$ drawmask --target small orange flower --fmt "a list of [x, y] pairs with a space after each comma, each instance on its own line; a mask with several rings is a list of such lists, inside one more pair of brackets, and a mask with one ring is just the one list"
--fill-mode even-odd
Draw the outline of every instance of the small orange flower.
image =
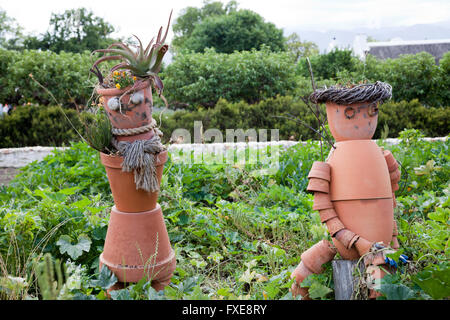
[[133, 80], [136, 81], [137, 80], [136, 76], [133, 76]]
[[119, 73], [118, 71], [114, 71], [114, 73], [112, 73], [116, 76], [120, 74]]

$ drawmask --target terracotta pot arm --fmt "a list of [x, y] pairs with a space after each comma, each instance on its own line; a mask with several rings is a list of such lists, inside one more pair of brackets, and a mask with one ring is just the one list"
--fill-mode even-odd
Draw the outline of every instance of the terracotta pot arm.
[[398, 249], [400, 246], [397, 237], [398, 233], [397, 224], [395, 219], [394, 217], [393, 226], [393, 231], [392, 242], [392, 246], [390, 246], [394, 249]]
[[382, 150], [387, 165], [390, 177], [392, 189], [393, 194], [397, 189], [398, 191], [399, 187], [398, 183], [400, 180], [401, 176], [401, 172], [400, 172], [398, 163], [392, 154], [389, 150]]

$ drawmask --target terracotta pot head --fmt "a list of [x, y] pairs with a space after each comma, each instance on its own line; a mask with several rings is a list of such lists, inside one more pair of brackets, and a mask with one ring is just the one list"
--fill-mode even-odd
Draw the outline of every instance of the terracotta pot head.
[[331, 102], [327, 102], [326, 105], [327, 117], [330, 130], [333, 136], [337, 142], [349, 140], [364, 140], [371, 139], [375, 132], [377, 126], [378, 112], [378, 103], [363, 102], [346, 105], [341, 105]]

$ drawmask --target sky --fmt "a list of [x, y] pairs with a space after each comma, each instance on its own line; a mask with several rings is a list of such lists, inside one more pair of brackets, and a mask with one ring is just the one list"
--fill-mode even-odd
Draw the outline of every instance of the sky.
[[[285, 30], [285, 34], [289, 35], [286, 30], [296, 30], [300, 29], [326, 32], [331, 29], [352, 30], [359, 28], [375, 28], [405, 26], [434, 23], [450, 19], [450, 0], [444, 0], [336, 0], [277, 0], [273, 1], [261, 0], [238, 0], [238, 8], [249, 9], [258, 13], [266, 20]], [[173, 9], [173, 18], [177, 17], [182, 9], [189, 6], [202, 7], [203, 0], [91, 0], [0, 0], [0, 7], [22, 27], [26, 34], [32, 33], [36, 35], [43, 33], [48, 29], [51, 13], [62, 13], [66, 10], [82, 7], [89, 9], [97, 16], [101, 17], [114, 26], [118, 30], [114, 35], [127, 38], [134, 33], [146, 42], [156, 35], [160, 26], [166, 26], [171, 9]], [[170, 28], [168, 36], [168, 42], [172, 39], [173, 33]], [[229, 0], [220, 0], [225, 4]]]

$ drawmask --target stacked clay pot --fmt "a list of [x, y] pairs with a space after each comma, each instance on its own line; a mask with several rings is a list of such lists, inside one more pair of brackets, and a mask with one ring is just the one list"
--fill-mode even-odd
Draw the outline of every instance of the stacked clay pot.
[[[387, 247], [392, 239], [393, 221], [393, 194], [388, 167], [382, 151], [375, 141], [371, 139], [376, 129], [378, 116], [366, 117], [364, 111], [366, 103], [356, 103], [352, 105], [356, 113], [351, 121], [346, 121], [342, 113], [346, 111], [346, 107], [327, 101], [326, 106], [328, 122], [333, 136], [336, 140], [335, 149], [327, 162], [331, 166], [330, 193], [330, 199], [343, 225], [370, 242], [383, 242]], [[348, 249], [343, 247], [341, 243], [333, 238], [333, 242], [343, 258], [351, 260], [358, 259], [360, 255], [355, 248]]]
[[[153, 192], [137, 189], [134, 180], [134, 172], [122, 172], [123, 156], [100, 154], [101, 162], [105, 167], [115, 204], [112, 208], [103, 252], [100, 256], [100, 266], [105, 265], [113, 272], [121, 283], [137, 282], [144, 278], [152, 281], [152, 287], [160, 291], [169, 284], [176, 265], [175, 255], [170, 243], [161, 208], [157, 202], [158, 196], [158, 191]], [[130, 101], [130, 94], [123, 95], [126, 90], [110, 89], [98, 89], [97, 91], [103, 98], [104, 107], [114, 128], [125, 129], [143, 127], [152, 123], [152, 94], [150, 85], [142, 86], [132, 92], [141, 96], [141, 103], [135, 104]], [[167, 151], [163, 151], [156, 155], [155, 162], [157, 179], [160, 186], [164, 165], [168, 158]], [[154, 136], [155, 132], [151, 130], [140, 134], [124, 136], [114, 136], [119, 141], [149, 140]], [[121, 109], [112, 110], [108, 101], [121, 97]], [[120, 283], [116, 288], [122, 287]]]
[[337, 252], [344, 260], [355, 260], [367, 256], [364, 260], [370, 282], [369, 298], [376, 298], [379, 294], [376, 289], [389, 266], [385, 262], [383, 254], [379, 252], [371, 261], [369, 253], [375, 242], [388, 247], [392, 242], [398, 249], [398, 242], [396, 238], [398, 233], [394, 217], [395, 198], [394, 193], [398, 188], [400, 177], [398, 164], [390, 152], [381, 149], [372, 138], [377, 124], [377, 106], [366, 102], [349, 105], [341, 105], [328, 101], [326, 105], [327, 117], [330, 130], [336, 141], [334, 149], [325, 162], [315, 161], [308, 175], [309, 182], [307, 190], [314, 193], [313, 209], [318, 211], [322, 223], [326, 224], [333, 243], [323, 240], [311, 247], [302, 254], [300, 263], [291, 275], [295, 280], [291, 288], [293, 296], [300, 294], [303, 299], [309, 299], [308, 288], [301, 286], [303, 280], [311, 274], [323, 273], [322, 265], [332, 260]]

